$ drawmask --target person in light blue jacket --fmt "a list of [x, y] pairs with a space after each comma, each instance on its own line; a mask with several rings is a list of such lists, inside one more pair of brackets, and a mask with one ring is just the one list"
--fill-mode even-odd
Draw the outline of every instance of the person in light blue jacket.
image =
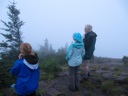
[[69, 90], [74, 91], [78, 91], [79, 89], [79, 79], [78, 72], [80, 64], [82, 64], [82, 59], [85, 53], [84, 44], [83, 43], [81, 34], [77, 32], [78, 33], [74, 33], [73, 36], [74, 43], [71, 44], [68, 49], [66, 56], [66, 60], [68, 61], [69, 69], [69, 75], [70, 81]]
[[28, 43], [22, 43], [20, 47], [21, 53], [20, 55], [19, 53], [19, 59], [15, 61], [14, 65], [11, 70], [11, 74], [15, 75], [17, 78], [16, 84], [14, 84], [10, 87], [14, 87], [18, 96], [36, 96], [36, 91], [38, 88], [39, 77], [40, 75], [38, 61], [39, 61], [38, 57], [36, 53], [32, 52], [32, 48], [30, 44]]

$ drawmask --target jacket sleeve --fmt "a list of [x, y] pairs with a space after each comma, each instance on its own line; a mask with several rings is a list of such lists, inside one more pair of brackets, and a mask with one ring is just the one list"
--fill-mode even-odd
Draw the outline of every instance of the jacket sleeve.
[[11, 70], [10, 72], [12, 72], [10, 73], [16, 76], [18, 76], [18, 75], [20, 71], [20, 66], [21, 68], [20, 63], [20, 61], [18, 59], [14, 64], [14, 65]]
[[70, 60], [70, 59], [72, 55], [72, 43], [68, 49], [66, 56], [66, 59], [67, 61]]

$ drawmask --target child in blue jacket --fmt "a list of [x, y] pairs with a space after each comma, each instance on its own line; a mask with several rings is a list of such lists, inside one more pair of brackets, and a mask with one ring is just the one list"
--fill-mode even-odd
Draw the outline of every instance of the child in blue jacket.
[[75, 91], [79, 90], [79, 79], [78, 72], [80, 64], [82, 64], [82, 59], [85, 53], [84, 45], [82, 41], [82, 37], [80, 33], [74, 33], [73, 35], [73, 39], [75, 42], [70, 45], [67, 52], [66, 59], [68, 62], [69, 67], [69, 71], [70, 83], [69, 88], [71, 91]]
[[11, 70], [11, 73], [17, 77], [17, 79], [16, 83], [14, 87], [18, 96], [36, 96], [36, 91], [38, 88], [39, 75], [40, 75], [39, 71], [38, 58], [37, 54], [32, 52], [32, 48], [30, 44], [28, 43], [22, 43], [20, 47], [21, 54], [19, 55], [19, 59], [15, 61], [14, 65]]

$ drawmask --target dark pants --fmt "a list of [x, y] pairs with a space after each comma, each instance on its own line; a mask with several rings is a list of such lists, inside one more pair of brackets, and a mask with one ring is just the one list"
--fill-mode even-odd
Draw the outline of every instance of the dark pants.
[[78, 72], [79, 70], [79, 66], [74, 67], [70, 66], [69, 67], [69, 71], [70, 85], [69, 86], [71, 90], [75, 90], [79, 89], [80, 84]]
[[[26, 95], [27, 96], [36, 96], [36, 92], [33, 93], [28, 95]], [[20, 96], [25, 96], [25, 95], [17, 95]]]

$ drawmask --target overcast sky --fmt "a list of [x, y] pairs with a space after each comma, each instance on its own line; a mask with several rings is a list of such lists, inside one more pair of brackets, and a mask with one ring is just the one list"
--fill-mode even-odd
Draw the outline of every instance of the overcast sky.
[[[19, 8], [21, 13], [20, 15], [20, 19], [24, 21], [25, 23], [21, 29], [23, 33], [23, 40], [24, 42], [28, 42], [32, 45], [35, 50], [39, 49], [39, 45], [43, 45], [44, 43], [44, 39], [46, 39], [47, 38], [52, 45], [54, 49], [57, 49], [61, 47], [65, 46], [66, 43], [70, 44], [73, 40], [72, 39], [72, 34], [75, 32], [80, 32], [83, 36], [84, 32], [84, 28], [86, 24], [91, 24], [93, 27], [93, 31], [97, 33], [98, 37], [97, 38], [95, 54], [96, 56], [107, 57], [117, 58], [121, 58], [125, 55], [128, 56], [128, 0], [13, 0], [18, 3], [17, 4], [16, 6], [18, 10]], [[7, 21], [8, 21], [7, 12], [8, 11], [7, 7], [10, 1], [6, 0], [0, 0], [0, 20]], [[5, 39], [1, 35], [0, 37], [0, 42]], [[4, 26], [0, 21], [0, 27], [3, 28]], [[1, 29], [0, 32], [4, 33]]]

